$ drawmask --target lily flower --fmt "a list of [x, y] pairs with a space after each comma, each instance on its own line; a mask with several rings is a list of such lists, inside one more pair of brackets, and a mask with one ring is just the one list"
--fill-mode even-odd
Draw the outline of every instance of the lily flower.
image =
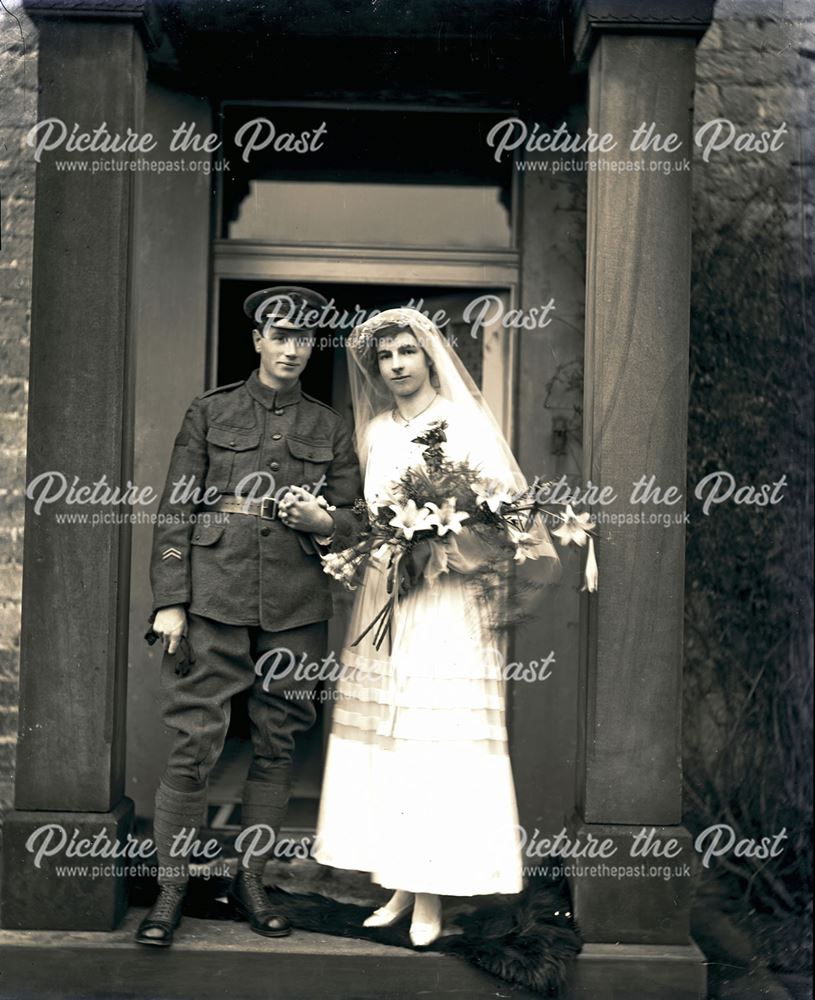
[[439, 506], [429, 501], [425, 506], [430, 512], [427, 519], [427, 523], [436, 527], [439, 536], [444, 536], [449, 531], [458, 534], [462, 529], [462, 522], [471, 516], [466, 512], [456, 512], [456, 499], [452, 497], [446, 500]]
[[564, 523], [551, 533], [561, 539], [564, 544], [574, 543], [580, 547], [584, 546], [589, 539], [589, 532], [595, 528], [588, 513], [576, 514], [571, 505], [567, 503]]
[[584, 583], [581, 589], [590, 592], [596, 592], [598, 585], [598, 570], [594, 546], [594, 540], [589, 537], [589, 545], [586, 566], [584, 572]]
[[528, 559], [533, 559], [538, 557], [537, 549], [540, 541], [534, 534], [519, 529], [510, 524], [507, 528], [510, 540], [515, 547], [514, 561], [521, 565]]
[[511, 494], [502, 488], [502, 484], [496, 480], [489, 480], [474, 484], [472, 486], [473, 491], [476, 495], [476, 501], [479, 506], [486, 505], [492, 513], [497, 513], [503, 503], [507, 503], [511, 502], [513, 498]]
[[418, 509], [415, 502], [411, 497], [403, 507], [395, 503], [388, 504], [394, 512], [394, 516], [388, 523], [402, 533], [407, 540], [411, 540], [416, 531], [429, 528], [431, 524], [428, 511], [424, 508]]

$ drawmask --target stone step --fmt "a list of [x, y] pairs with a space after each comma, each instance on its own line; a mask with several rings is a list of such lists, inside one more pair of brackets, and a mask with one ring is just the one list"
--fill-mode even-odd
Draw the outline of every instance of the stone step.
[[[151, 949], [136, 945], [131, 938], [145, 910], [132, 907], [121, 926], [112, 932], [0, 931], [0, 1000], [119, 1000], [150, 997], [165, 1000], [324, 1000], [402, 1000], [419, 997], [465, 1000], [534, 1000], [537, 994], [514, 988], [455, 957], [414, 951], [367, 942], [298, 931], [284, 939], [266, 939], [252, 933], [246, 924], [185, 918], [172, 949]], [[704, 959], [696, 947], [588, 945], [569, 971], [567, 995], [561, 1000], [705, 1000]]]
[[[0, 931], [0, 999], [19, 1000], [20, 996], [40, 1000], [117, 1000], [121, 998], [147, 997], [165, 1000], [309, 1000], [340, 997], [358, 1000], [395, 1000], [412, 996], [496, 999], [497, 981], [454, 957], [299, 931], [284, 939], [267, 939], [252, 933], [246, 924], [185, 918], [170, 949], [148, 948], [133, 943], [134, 931], [146, 911], [132, 907], [120, 928], [111, 932]], [[523, 1000], [533, 995], [507, 988], [498, 994]]]

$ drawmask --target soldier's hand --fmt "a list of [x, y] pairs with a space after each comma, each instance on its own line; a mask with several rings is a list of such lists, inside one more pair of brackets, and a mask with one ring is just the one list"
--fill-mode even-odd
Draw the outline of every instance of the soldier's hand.
[[154, 632], [162, 637], [163, 645], [166, 652], [172, 655], [176, 650], [181, 638], [186, 632], [187, 623], [185, 610], [183, 606], [171, 606], [158, 610], [152, 627]]
[[279, 516], [282, 522], [288, 526], [297, 530], [323, 535], [330, 535], [334, 528], [333, 518], [319, 502], [317, 497], [304, 488], [297, 486], [292, 486], [282, 499], [279, 506]]

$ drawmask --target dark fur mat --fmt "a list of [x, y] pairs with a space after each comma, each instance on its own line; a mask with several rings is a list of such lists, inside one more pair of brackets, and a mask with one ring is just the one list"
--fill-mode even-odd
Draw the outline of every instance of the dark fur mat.
[[[567, 882], [540, 881], [532, 880], [518, 897], [494, 897], [449, 921], [449, 928], [454, 933], [446, 933], [426, 950], [458, 956], [511, 984], [550, 997], [556, 997], [563, 985], [570, 961], [578, 954], [582, 946], [579, 930], [572, 916]], [[342, 902], [314, 893], [292, 893], [276, 888], [269, 888], [269, 898], [299, 929], [413, 949], [408, 932], [408, 917], [390, 928], [365, 928], [361, 923], [371, 912], [371, 907]], [[184, 915], [205, 919], [241, 920], [226, 899], [229, 881], [223, 877], [208, 879], [193, 877], [190, 881], [184, 908]], [[136, 906], [150, 906], [158, 893], [155, 879], [143, 878], [130, 882], [130, 904]]]

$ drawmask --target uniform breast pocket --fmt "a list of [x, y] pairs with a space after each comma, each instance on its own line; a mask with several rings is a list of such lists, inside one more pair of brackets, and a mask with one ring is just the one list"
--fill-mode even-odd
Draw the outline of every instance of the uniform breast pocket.
[[293, 467], [297, 473], [298, 466], [302, 464], [302, 483], [312, 488], [326, 474], [334, 456], [333, 447], [330, 441], [300, 437], [289, 435], [288, 440], [288, 447], [293, 459]]
[[191, 545], [202, 547], [210, 547], [218, 543], [224, 534], [226, 524], [203, 519], [194, 529], [191, 539]]
[[207, 487], [213, 487], [222, 493], [234, 493], [238, 484], [245, 477], [256, 471], [260, 434], [259, 430], [251, 431], [242, 431], [223, 427], [211, 426], [207, 433], [209, 467], [207, 477]]

